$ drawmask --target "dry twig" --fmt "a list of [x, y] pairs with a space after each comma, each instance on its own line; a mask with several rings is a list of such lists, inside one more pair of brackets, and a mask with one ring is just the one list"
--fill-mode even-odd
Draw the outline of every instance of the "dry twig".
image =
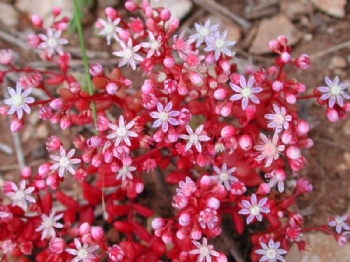
[[340, 50], [344, 48], [350, 47], [350, 40], [345, 42], [344, 42], [337, 45], [333, 46], [329, 48], [315, 53], [310, 55], [311, 59], [316, 59], [324, 56], [330, 53]]
[[214, 13], [218, 15], [223, 15], [238, 24], [245, 30], [249, 29], [251, 27], [251, 23], [242, 17], [241, 17], [234, 13], [230, 10], [228, 8], [224, 7], [213, 0], [193, 0], [193, 2], [200, 6], [207, 11], [211, 13]]

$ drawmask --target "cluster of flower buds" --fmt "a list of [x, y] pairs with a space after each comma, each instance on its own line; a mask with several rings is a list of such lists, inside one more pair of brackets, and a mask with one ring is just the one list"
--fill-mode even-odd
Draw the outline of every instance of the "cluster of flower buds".
[[[0, 115], [11, 115], [11, 131], [19, 131], [24, 127], [26, 116], [37, 109], [40, 119], [67, 129], [75, 125], [92, 127], [95, 132], [78, 134], [70, 145], [65, 145], [55, 133], [45, 143], [51, 159], [40, 165], [36, 173], [29, 166], [22, 170], [21, 181], [6, 181], [2, 189], [4, 195], [0, 199], [0, 251], [4, 262], [15, 256], [25, 261], [35, 256], [36, 261], [139, 261], [157, 262], [166, 257], [175, 261], [205, 261], [224, 262], [232, 259], [223, 247], [215, 247], [209, 242], [225, 233], [222, 226], [227, 217], [238, 234], [251, 234], [252, 247], [251, 261], [284, 261], [283, 257], [294, 243], [302, 251], [308, 248], [302, 233], [311, 230], [319, 230], [332, 234], [341, 247], [350, 239], [350, 215], [331, 217], [326, 225], [306, 229], [303, 217], [292, 208], [298, 196], [312, 191], [312, 184], [305, 178], [297, 177], [307, 162], [301, 151], [314, 145], [309, 135], [310, 125], [298, 115], [298, 100], [313, 99], [327, 107], [327, 117], [332, 122], [345, 118], [350, 109], [348, 86], [337, 77], [332, 80], [326, 76], [326, 86], [316, 87], [312, 95], [305, 95], [306, 87], [303, 83], [289, 78], [285, 66], [292, 65], [305, 71], [310, 65], [310, 58], [305, 53], [294, 59], [285, 36], [269, 41], [269, 48], [278, 55], [274, 65], [267, 69], [238, 71], [235, 62], [234, 41], [230, 40], [227, 30], [222, 31], [208, 19], [203, 23], [195, 23], [192, 33], [178, 32], [179, 22], [166, 8], [153, 8], [149, 0], [143, 0], [141, 4], [127, 0], [124, 7], [132, 14], [143, 13], [142, 18], [125, 17], [109, 6], [105, 11], [105, 18], [99, 18], [95, 24], [100, 36], [105, 37], [108, 45], [115, 42], [113, 55], [119, 59], [115, 68], [109, 70], [99, 63], [90, 65], [89, 71], [95, 90], [87, 92], [84, 84], [70, 73], [71, 55], [63, 50], [68, 41], [64, 36], [70, 19], [61, 16], [59, 7], [53, 10], [54, 23], [46, 28], [41, 17], [34, 15], [31, 20], [41, 33], [29, 35], [28, 42], [31, 47], [42, 51], [41, 58], [56, 63], [61, 71], [16, 67], [13, 50], [0, 50], [0, 63], [7, 69], [0, 71], [0, 83], [10, 73], [18, 73], [16, 88], [9, 87], [0, 109]], [[155, 212], [144, 199], [154, 188], [147, 187], [150, 173], [157, 173], [163, 188], [169, 184], [178, 185], [172, 205], [176, 210], [165, 218]], [[144, 78], [143, 83], [125, 76], [121, 67], [126, 67], [131, 71], [140, 71]], [[63, 181], [80, 185], [79, 193], [70, 194], [63, 189]], [[291, 176], [297, 181], [294, 188], [285, 185]], [[38, 97], [33, 89], [39, 89], [47, 98]], [[265, 223], [263, 227], [248, 228], [257, 223]], [[265, 228], [257, 233], [257, 228]]]

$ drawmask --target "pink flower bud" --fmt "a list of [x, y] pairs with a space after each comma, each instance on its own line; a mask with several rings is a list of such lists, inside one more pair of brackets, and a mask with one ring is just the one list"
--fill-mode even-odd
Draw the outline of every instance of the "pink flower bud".
[[307, 193], [312, 191], [313, 187], [311, 183], [307, 180], [303, 178], [301, 178], [297, 180], [297, 185], [296, 187], [298, 192], [303, 193]]
[[143, 192], [144, 188], [144, 183], [140, 182], [139, 182], [135, 184], [135, 191], [138, 193], [136, 194], [141, 194]]
[[132, 12], [136, 11], [138, 7], [136, 3], [135, 2], [131, 0], [127, 0], [125, 3], [125, 7], [128, 11]]
[[45, 190], [47, 185], [45, 181], [43, 180], [36, 180], [36, 182], [35, 180], [33, 184], [34, 186], [34, 187], [40, 190]]
[[106, 117], [99, 115], [97, 121], [97, 127], [98, 131], [105, 131], [109, 129], [108, 125], [110, 121]]
[[188, 75], [190, 80], [193, 84], [198, 86], [202, 84], [203, 83], [201, 75], [199, 73], [191, 71], [188, 71]]
[[286, 64], [289, 63], [290, 63], [291, 59], [291, 57], [290, 53], [286, 52], [282, 52], [284, 53], [281, 53], [280, 58], [282, 62]]
[[210, 185], [211, 183], [211, 178], [209, 176], [205, 175], [201, 177], [200, 180], [200, 185], [204, 187], [206, 187]]
[[52, 13], [54, 17], [55, 15], [55, 17], [60, 15], [61, 13], [61, 8], [57, 6], [53, 8], [53, 12]]
[[250, 135], [243, 135], [239, 137], [238, 142], [241, 148], [246, 151], [252, 148], [252, 139]]
[[61, 238], [55, 238], [51, 239], [51, 240], [49, 244], [49, 248], [53, 253], [58, 254], [62, 253], [64, 250], [66, 245], [64, 240]]
[[40, 165], [38, 169], [38, 173], [40, 176], [40, 178], [44, 178], [50, 173], [50, 169], [51, 165], [50, 163], [45, 163], [41, 165]]
[[47, 142], [46, 143], [46, 147], [47, 151], [49, 151], [50, 152], [59, 150], [62, 145], [62, 144], [61, 140], [57, 137], [56, 136], [53, 136], [49, 137]]
[[125, 253], [120, 246], [116, 245], [114, 245], [108, 249], [108, 253], [109, 257], [112, 261], [117, 262], [123, 261], [123, 260]]
[[10, 130], [13, 132], [17, 132], [21, 131], [24, 126], [23, 119], [24, 118], [20, 119], [14, 118], [11, 123], [10, 126]]
[[64, 130], [68, 129], [71, 125], [72, 123], [70, 118], [71, 117], [67, 115], [63, 117], [62, 118], [60, 123], [60, 127]]
[[283, 35], [281, 35], [277, 37], [277, 40], [279, 44], [285, 47], [286, 45], [287, 47], [288, 42], [287, 38]]
[[31, 167], [27, 166], [25, 167], [24, 167], [21, 173], [22, 179], [26, 180], [30, 178], [32, 174], [32, 172]]
[[326, 114], [329, 121], [332, 122], [337, 122], [339, 119], [339, 115], [336, 109], [331, 108], [327, 108]]
[[214, 93], [214, 95], [215, 99], [219, 100], [223, 100], [227, 98], [229, 94], [229, 91], [228, 90], [223, 88], [221, 88], [217, 89]]
[[272, 89], [277, 92], [282, 90], [283, 88], [283, 83], [280, 81], [277, 80], [273, 82], [272, 85]]
[[160, 19], [165, 22], [169, 20], [171, 16], [171, 12], [166, 8], [163, 8], [160, 13]]
[[99, 136], [94, 136], [90, 138], [87, 141], [87, 145], [92, 148], [96, 148], [101, 147], [102, 143], [102, 138]]
[[106, 89], [107, 93], [111, 95], [115, 95], [117, 92], [119, 88], [118, 88], [117, 84], [116, 84], [112, 82], [111, 82], [107, 84]]
[[166, 231], [162, 236], [162, 238], [161, 236], [163, 242], [166, 244], [172, 242], [172, 236], [171, 232]]
[[230, 64], [228, 60], [224, 59], [220, 59], [219, 62], [220, 67], [221, 67], [224, 72], [229, 72], [230, 70]]
[[216, 257], [216, 261], [219, 262], [228, 262], [228, 260], [225, 254], [221, 253], [220, 252], [218, 257]]
[[149, 94], [154, 92], [154, 83], [151, 81], [153, 80], [147, 79], [142, 86], [141, 89], [144, 94]]
[[105, 7], [105, 11], [106, 17], [107, 15], [110, 19], [111, 18], [112, 21], [116, 19], [118, 15], [117, 11], [113, 8], [111, 7], [107, 7], [106, 9]]
[[179, 224], [182, 226], [188, 226], [190, 224], [191, 220], [191, 216], [187, 213], [184, 213], [180, 215], [179, 220]]
[[30, 34], [29, 36], [28, 34], [27, 41], [28, 43], [31, 48], [36, 49], [39, 44], [41, 41], [41, 40], [38, 36], [34, 34]]
[[278, 50], [279, 44], [276, 40], [270, 40], [268, 44], [271, 51], [272, 50], [274, 52], [276, 52]]
[[269, 194], [271, 190], [270, 186], [266, 183], [262, 183], [257, 190], [256, 194], [264, 195]]
[[199, 228], [195, 227], [191, 229], [190, 236], [193, 240], [199, 240], [202, 236], [202, 232]]
[[303, 54], [301, 55], [296, 59], [294, 63], [295, 63], [295, 65], [301, 69], [306, 70], [304, 69], [308, 69], [311, 63], [310, 58], [307, 54]]
[[91, 227], [89, 224], [90, 223], [85, 222], [83, 223], [79, 226], [79, 234], [82, 236], [86, 234], [90, 233]]
[[34, 14], [33, 16], [32, 14], [31, 20], [34, 26], [41, 28], [42, 28], [43, 23], [43, 19], [38, 15]]
[[104, 232], [102, 228], [98, 226], [95, 226], [91, 228], [91, 235], [94, 239], [94, 240], [98, 241], [104, 238]]
[[306, 86], [304, 84], [300, 83], [297, 84], [297, 89], [298, 93], [304, 93], [306, 90]]
[[286, 101], [290, 104], [295, 104], [296, 103], [296, 99], [295, 95], [291, 94], [287, 94], [286, 97]]
[[286, 154], [289, 159], [296, 160], [300, 158], [301, 156], [301, 152], [299, 148], [295, 146], [291, 146], [286, 149]]
[[283, 144], [287, 145], [291, 143], [292, 139], [292, 137], [291, 133], [287, 132], [283, 132], [281, 136], [281, 140]]
[[68, 27], [69, 24], [65, 22], [58, 22], [60, 23], [56, 23], [55, 26], [56, 30], [63, 31], [65, 31]]
[[165, 68], [170, 69], [174, 68], [175, 64], [175, 60], [171, 57], [170, 56], [166, 56], [163, 61], [163, 63], [165, 67]]
[[304, 135], [308, 133], [310, 129], [309, 125], [306, 121], [302, 120], [299, 120], [297, 124], [297, 130], [299, 135]]
[[163, 228], [165, 226], [165, 222], [163, 218], [154, 218], [152, 222], [152, 227], [154, 230], [158, 230]]
[[63, 105], [63, 99], [61, 98], [57, 98], [53, 100], [52, 100], [49, 105], [52, 109], [57, 110], [61, 109]]
[[222, 107], [221, 112], [220, 112], [223, 117], [227, 117], [231, 114], [232, 110], [232, 107], [230, 105], [226, 105]]
[[90, 74], [94, 77], [97, 76], [101, 76], [103, 73], [103, 68], [102, 64], [98, 63], [95, 63], [91, 65], [89, 70]]
[[221, 136], [224, 138], [228, 138], [233, 137], [236, 133], [237, 131], [235, 127], [231, 126], [225, 126], [221, 131]]
[[173, 18], [170, 22], [169, 28], [168, 30], [168, 34], [171, 34], [175, 32], [179, 27], [180, 22], [178, 18]]
[[73, 94], [77, 94], [81, 91], [81, 87], [79, 82], [74, 82], [70, 84], [70, 90]]
[[213, 52], [210, 52], [210, 53], [206, 55], [205, 59], [205, 63], [209, 65], [213, 64], [215, 61], [215, 56]]
[[125, 42], [129, 42], [128, 41], [131, 37], [130, 33], [128, 31], [121, 28], [119, 28], [119, 32], [118, 30], [120, 38]]
[[207, 201], [207, 206], [215, 210], [218, 210], [220, 206], [220, 202], [217, 198], [213, 197], [210, 197]]
[[12, 50], [10, 49], [4, 49], [0, 50], [0, 63], [6, 65], [10, 64], [12, 63], [14, 58], [14, 54]]

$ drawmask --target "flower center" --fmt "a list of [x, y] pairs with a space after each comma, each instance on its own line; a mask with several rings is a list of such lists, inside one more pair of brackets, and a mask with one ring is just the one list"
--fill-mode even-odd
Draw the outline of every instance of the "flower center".
[[159, 72], [157, 77], [157, 81], [160, 82], [164, 82], [167, 78], [167, 76], [165, 72]]
[[83, 248], [79, 249], [79, 250], [77, 254], [77, 258], [78, 257], [81, 259], [85, 259], [87, 258], [89, 253], [88, 252], [86, 248]]
[[151, 49], [156, 50], [159, 48], [160, 44], [158, 41], [152, 41], [151, 44]]
[[126, 137], [127, 133], [127, 130], [124, 128], [118, 128], [117, 132], [116, 132], [118, 137], [122, 138]]
[[11, 97], [12, 104], [18, 107], [23, 105], [24, 103], [24, 97], [21, 95], [15, 95]]
[[330, 87], [330, 93], [334, 96], [340, 95], [341, 91], [341, 89], [339, 85], [334, 85]]
[[169, 114], [163, 111], [164, 112], [160, 112], [159, 117], [159, 119], [163, 122], [167, 122], [169, 118]]
[[114, 25], [112, 24], [106, 24], [104, 29], [105, 29], [106, 34], [108, 35], [113, 33], [115, 29]]
[[125, 49], [123, 53], [125, 58], [127, 59], [131, 59], [133, 56], [133, 50], [132, 50], [128, 48], [126, 49]]
[[222, 181], [227, 181], [229, 177], [229, 174], [226, 172], [221, 172], [219, 176]]
[[269, 157], [274, 156], [276, 153], [276, 147], [271, 143], [267, 143], [269, 144], [265, 144], [264, 149], [264, 154]]
[[258, 205], [252, 205], [249, 210], [252, 215], [256, 216], [260, 214], [260, 206]]
[[190, 135], [190, 137], [189, 141], [193, 143], [199, 142], [198, 141], [198, 136], [194, 134], [195, 135]]
[[215, 42], [215, 45], [217, 49], [222, 49], [224, 46], [225, 42], [221, 39], [217, 39]]
[[25, 198], [25, 192], [20, 190], [19, 190], [15, 193], [15, 197], [13, 197], [17, 200], [21, 200]]
[[206, 246], [201, 246], [200, 249], [200, 255], [202, 255], [202, 257], [207, 257], [210, 253], [210, 251], [208, 247]]
[[54, 37], [50, 37], [49, 39], [48, 37], [47, 44], [48, 46], [52, 48], [55, 48], [57, 45], [57, 41]]
[[285, 120], [283, 115], [279, 114], [275, 114], [273, 120], [276, 124], [281, 125], [284, 123], [284, 119]]
[[127, 174], [129, 171], [129, 166], [123, 165], [123, 167], [120, 172], [123, 174]]
[[270, 259], [275, 259], [277, 254], [275, 249], [269, 248], [266, 250], [266, 256]]
[[242, 97], [247, 98], [249, 98], [251, 96], [252, 92], [251, 88], [245, 87], [243, 89], [242, 87], [241, 95], [242, 93]]
[[46, 219], [43, 224], [44, 224], [44, 227], [47, 228], [52, 228], [53, 226], [53, 220], [49, 218], [50, 219]]
[[200, 36], [204, 38], [205, 37], [209, 35], [209, 30], [206, 28], [202, 28], [199, 32]]
[[65, 167], [67, 167], [70, 163], [68, 158], [66, 157], [61, 157], [60, 160], [60, 166]]

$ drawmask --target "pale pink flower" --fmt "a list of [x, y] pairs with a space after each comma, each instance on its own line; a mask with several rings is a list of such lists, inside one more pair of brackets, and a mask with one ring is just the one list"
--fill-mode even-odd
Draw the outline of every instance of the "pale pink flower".
[[195, 29], [196, 33], [189, 36], [189, 40], [188, 41], [189, 43], [193, 43], [196, 42], [196, 48], [197, 48], [204, 42], [206, 42], [209, 36], [214, 35], [215, 32], [218, 31], [219, 25], [217, 24], [211, 25], [211, 21], [208, 18], [203, 26], [201, 23], [195, 23]]
[[9, 87], [8, 86], [8, 90], [10, 97], [6, 99], [2, 102], [7, 105], [11, 107], [10, 108], [7, 114], [10, 115], [14, 114], [16, 112], [20, 120], [23, 116], [23, 111], [30, 115], [31, 111], [31, 108], [27, 105], [34, 102], [34, 98], [32, 97], [28, 97], [32, 90], [31, 88], [26, 89], [22, 94], [22, 87], [19, 81], [16, 84], [16, 92], [13, 88]]
[[47, 53], [48, 57], [52, 57], [55, 53], [56, 51], [59, 55], [63, 54], [63, 49], [62, 45], [68, 44], [68, 40], [66, 39], [60, 38], [62, 31], [58, 30], [54, 30], [50, 28], [47, 29], [47, 35], [41, 34], [38, 35], [39, 37], [42, 41], [38, 46], [39, 49], [45, 49]]
[[115, 40], [120, 41], [120, 39], [117, 33], [119, 32], [119, 28], [118, 26], [120, 22], [121, 19], [119, 17], [114, 19], [112, 22], [112, 19], [109, 17], [107, 17], [107, 21], [103, 20], [104, 19], [99, 18], [97, 22], [97, 27], [101, 29], [101, 30], [98, 35], [105, 36], [107, 40], [107, 45], [110, 45], [111, 41], [112, 38], [117, 39]]
[[75, 175], [75, 169], [74, 164], [78, 164], [82, 161], [81, 160], [77, 158], [73, 158], [74, 155], [76, 150], [75, 149], [71, 149], [67, 154], [65, 149], [61, 145], [60, 150], [60, 155], [50, 155], [50, 158], [57, 162], [53, 164], [50, 168], [50, 170], [57, 171], [58, 171], [58, 176], [63, 177], [66, 172], [70, 173], [71, 175]]
[[184, 64], [185, 66], [195, 68], [198, 66], [205, 57], [206, 56], [200, 55], [199, 56], [199, 51], [198, 49], [194, 51], [189, 51], [187, 55], [186, 56], [186, 62]]
[[344, 103], [344, 98], [346, 99], [350, 99], [350, 97], [347, 91], [348, 85], [348, 84], [344, 82], [340, 83], [339, 77], [337, 76], [331, 81], [328, 76], [325, 79], [327, 86], [318, 87], [317, 89], [321, 92], [324, 93], [320, 98], [322, 100], [328, 100], [328, 107], [333, 108], [336, 103], [341, 107], [343, 107]]
[[36, 201], [31, 195], [31, 194], [35, 189], [34, 187], [30, 187], [26, 188], [26, 181], [22, 179], [19, 189], [16, 184], [12, 182], [8, 182], [12, 188], [13, 192], [8, 192], [4, 194], [9, 197], [13, 200], [12, 206], [16, 206], [16, 205], [20, 207], [24, 210], [26, 211], [28, 209], [28, 205], [27, 201], [33, 203], [37, 202]]
[[196, 185], [194, 181], [189, 177], [188, 178], [187, 176], [185, 181], [180, 181], [179, 183], [179, 187], [177, 190], [176, 188], [177, 194], [189, 197], [192, 193], [196, 191]]
[[200, 223], [201, 228], [205, 229], [206, 228], [212, 228], [216, 227], [219, 220], [217, 215], [217, 211], [210, 208], [206, 208], [205, 210], [200, 211], [198, 219], [199, 225]]
[[219, 167], [215, 166], [213, 168], [216, 173], [216, 175], [209, 176], [212, 178], [218, 181], [218, 183], [223, 184], [227, 190], [230, 190], [231, 188], [231, 182], [239, 180], [232, 174], [235, 172], [236, 168], [234, 167], [227, 169], [227, 167], [226, 163], [223, 163], [221, 170]]
[[268, 182], [268, 186], [271, 188], [275, 186], [277, 183], [278, 190], [281, 194], [284, 190], [284, 182], [286, 179], [286, 174], [284, 170], [282, 169], [276, 169], [269, 173], [266, 173], [264, 177], [271, 180]]
[[112, 53], [116, 56], [121, 57], [121, 59], [118, 65], [120, 67], [125, 65], [129, 66], [130, 65], [133, 70], [136, 70], [136, 61], [142, 62], [144, 60], [143, 59], [140, 55], [136, 53], [142, 47], [139, 45], [133, 46], [133, 43], [131, 38], [129, 38], [127, 43], [126, 45], [123, 41], [119, 41], [121, 48], [119, 51], [116, 51]]
[[267, 198], [263, 198], [258, 202], [255, 194], [252, 194], [251, 197], [251, 202], [250, 202], [246, 200], [242, 200], [242, 204], [244, 208], [243, 208], [237, 213], [245, 215], [249, 215], [246, 220], [247, 224], [250, 224], [253, 220], [255, 217], [258, 221], [262, 221], [263, 218], [262, 213], [266, 214], [270, 212], [270, 209], [266, 205], [268, 199]]
[[235, 44], [237, 42], [227, 40], [228, 31], [226, 29], [221, 36], [217, 30], [214, 34], [209, 35], [206, 39], [207, 48], [203, 49], [207, 52], [211, 52], [212, 51], [214, 52], [215, 60], [218, 61], [221, 55], [233, 56], [231, 49]]
[[287, 251], [283, 249], [278, 248], [280, 247], [280, 242], [274, 242], [273, 239], [270, 239], [267, 247], [266, 243], [260, 242], [262, 249], [258, 249], [254, 252], [262, 256], [259, 261], [260, 262], [275, 262], [279, 261], [283, 262], [286, 260], [281, 256], [287, 253]]
[[186, 56], [191, 49], [190, 50], [190, 45], [188, 41], [188, 40], [185, 39], [185, 31], [181, 32], [179, 36], [175, 35], [173, 38], [173, 42], [174, 42], [172, 46], [173, 49], [178, 52], [180, 58], [185, 59], [186, 59]]
[[265, 167], [267, 167], [271, 165], [273, 161], [278, 159], [281, 152], [284, 151], [285, 147], [284, 145], [278, 145], [278, 138], [279, 138], [277, 133], [274, 134], [272, 140], [271, 140], [265, 135], [261, 133], [260, 137], [263, 141], [259, 144], [254, 147], [255, 150], [260, 151], [260, 155], [255, 159], [259, 162], [265, 159], [266, 160]]
[[60, 220], [63, 216], [63, 213], [58, 215], [57, 216], [55, 210], [51, 211], [50, 215], [48, 217], [46, 214], [42, 214], [42, 220], [41, 225], [34, 231], [42, 231], [42, 235], [41, 240], [45, 239], [47, 236], [51, 236], [51, 238], [55, 238], [56, 237], [56, 233], [55, 228], [63, 228], [63, 224], [62, 224], [56, 221]]
[[109, 123], [108, 126], [114, 131], [108, 135], [106, 139], [110, 139], [115, 140], [115, 147], [116, 147], [123, 142], [130, 147], [131, 145], [130, 137], [135, 138], [133, 137], [138, 137], [138, 134], [130, 130], [134, 125], [134, 121], [130, 121], [127, 125], [122, 114], [119, 118], [119, 126], [115, 125], [116, 124]]
[[200, 152], [202, 151], [202, 147], [200, 143], [201, 142], [209, 141], [210, 139], [211, 138], [206, 135], [201, 135], [202, 131], [203, 131], [204, 125], [200, 125], [196, 130], [194, 133], [192, 129], [189, 125], [186, 125], [186, 129], [189, 135], [186, 135], [182, 134], [178, 136], [183, 139], [188, 140], [187, 145], [186, 143], [185, 151], [188, 151], [194, 144], [198, 152]]
[[124, 164], [122, 168], [118, 171], [118, 176], [117, 174], [116, 180], [122, 179], [120, 180], [125, 181], [128, 177], [131, 181], [133, 178], [132, 174], [131, 172], [135, 171], [137, 169], [136, 167]]
[[96, 255], [93, 252], [99, 248], [100, 247], [96, 245], [92, 245], [90, 246], [84, 242], [83, 247], [80, 242], [77, 238], [74, 238], [74, 242], [76, 247], [76, 249], [73, 249], [69, 248], [65, 249], [66, 252], [76, 257], [70, 262], [90, 262], [94, 260], [92, 259], [96, 259]]
[[233, 90], [239, 94], [232, 95], [230, 98], [231, 101], [235, 101], [242, 100], [242, 109], [244, 110], [248, 107], [249, 101], [250, 100], [256, 104], [259, 104], [260, 102], [258, 98], [255, 94], [262, 92], [263, 89], [260, 87], [253, 87], [255, 82], [255, 80], [254, 76], [251, 76], [248, 81], [248, 84], [246, 81], [244, 77], [240, 75], [240, 86], [237, 85], [231, 82], [229, 84], [232, 90]]
[[141, 47], [146, 48], [150, 48], [148, 52], [146, 57], [149, 58], [151, 58], [155, 53], [158, 57], [160, 54], [160, 49], [162, 45], [162, 36], [160, 35], [157, 36], [157, 39], [154, 35], [150, 30], [148, 33], [149, 38], [149, 42], [144, 42], [140, 44]]
[[207, 238], [203, 238], [202, 243], [196, 241], [192, 241], [196, 248], [188, 252], [190, 254], [198, 255], [197, 262], [210, 262], [212, 261], [212, 257], [219, 257], [219, 254], [216, 250], [215, 252], [213, 245], [208, 245], [207, 240]]
[[14, 58], [14, 52], [10, 49], [1, 49], [0, 52], [0, 64], [2, 64], [7, 65], [12, 63]]
[[167, 103], [167, 104], [164, 109], [164, 107], [159, 101], [157, 104], [157, 108], [158, 112], [152, 112], [150, 113], [151, 117], [157, 119], [153, 124], [152, 127], [156, 128], [157, 127], [162, 126], [162, 129], [165, 134], [167, 132], [169, 128], [169, 124], [173, 125], [174, 126], [179, 125], [179, 122], [174, 117], [181, 115], [179, 111], [171, 111], [172, 107], [172, 102]]
[[273, 129], [278, 133], [280, 133], [284, 128], [284, 130], [288, 130], [289, 128], [289, 123], [292, 119], [292, 117], [291, 115], [287, 115], [285, 107], [279, 107], [275, 104], [273, 104], [274, 112], [271, 114], [266, 114], [264, 117], [269, 120], [270, 120], [270, 124], [269, 122], [268, 127]]
[[346, 230], [350, 230], [350, 228], [347, 223], [348, 215], [344, 215], [342, 216], [337, 216], [334, 218], [330, 218], [328, 221], [328, 225], [332, 227], [336, 227], [336, 231], [339, 235], [343, 229]]

